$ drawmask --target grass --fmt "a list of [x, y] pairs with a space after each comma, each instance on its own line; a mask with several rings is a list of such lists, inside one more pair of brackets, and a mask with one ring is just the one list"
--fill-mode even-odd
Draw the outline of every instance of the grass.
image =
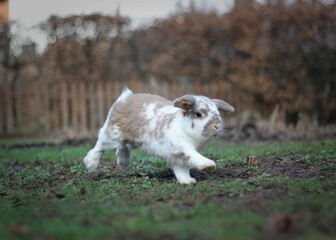
[[[193, 186], [184, 186], [178, 185], [172, 173], [167, 167], [164, 161], [136, 150], [132, 152], [133, 164], [126, 170], [115, 166], [115, 157], [113, 152], [105, 154], [99, 172], [88, 175], [81, 161], [89, 149], [90, 145], [72, 146], [31, 147], [27, 148], [13, 147], [2, 140], [0, 150], [0, 239], [168, 239], [268, 239], [272, 234], [272, 238], [335, 239], [336, 235], [336, 140], [330, 140], [311, 142], [306, 141], [282, 143], [239, 143], [213, 142], [202, 153], [217, 162], [217, 169], [212, 172], [202, 172], [193, 170], [192, 174], [199, 182]], [[252, 164], [246, 164], [246, 156], [256, 156], [256, 161]]]

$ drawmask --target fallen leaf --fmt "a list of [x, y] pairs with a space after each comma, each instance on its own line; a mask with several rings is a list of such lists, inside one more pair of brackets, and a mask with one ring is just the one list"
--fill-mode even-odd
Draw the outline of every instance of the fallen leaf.
[[31, 228], [27, 225], [19, 223], [13, 223], [8, 226], [9, 230], [12, 234], [23, 235], [27, 235], [31, 233]]
[[120, 165], [118, 165], [114, 167], [114, 170], [119, 172], [120, 171], [124, 171], [125, 169], [125, 167]]
[[247, 164], [250, 165], [254, 164], [256, 159], [256, 156], [248, 156], [247, 159]]
[[289, 230], [292, 226], [293, 222], [291, 216], [290, 216], [287, 214], [279, 213], [275, 213], [269, 217], [267, 222], [264, 227], [264, 231], [273, 234], [275, 234], [289, 231]]
[[53, 197], [55, 197], [59, 199], [65, 198], [65, 195], [61, 194], [62, 193], [57, 192], [53, 189], [49, 189], [51, 190], [47, 190], [44, 194], [44, 198], [49, 199]]
[[44, 194], [44, 198], [47, 199], [51, 198], [53, 194], [52, 191], [53, 190], [47, 190]]

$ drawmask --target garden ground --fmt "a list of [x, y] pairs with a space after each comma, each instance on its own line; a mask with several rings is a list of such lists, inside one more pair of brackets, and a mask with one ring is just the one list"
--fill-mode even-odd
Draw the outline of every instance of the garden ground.
[[198, 181], [196, 185], [188, 186], [179, 185], [164, 161], [136, 150], [132, 152], [132, 165], [127, 169], [116, 166], [114, 152], [105, 154], [98, 172], [91, 174], [86, 172], [82, 160], [92, 145], [41, 144], [39, 141], [29, 142], [21, 140], [0, 140], [0, 239], [270, 239], [294, 238], [307, 239], [336, 239], [336, 140], [277, 142], [213, 142], [202, 153], [217, 162], [216, 170], [209, 172], [194, 171], [190, 172]]

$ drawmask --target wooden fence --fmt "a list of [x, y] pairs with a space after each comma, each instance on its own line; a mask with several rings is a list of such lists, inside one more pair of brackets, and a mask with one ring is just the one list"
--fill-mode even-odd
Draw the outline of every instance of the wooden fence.
[[232, 92], [229, 86], [222, 83], [193, 86], [185, 85], [178, 83], [157, 82], [156, 80], [152, 80], [145, 83], [137, 81], [119, 82], [100, 81], [88, 82], [82, 81], [66, 82], [38, 81], [33, 81], [9, 82], [0, 86], [0, 136], [43, 136], [50, 135], [60, 137], [80, 137], [95, 136], [98, 130], [104, 122], [110, 107], [115, 100], [120, 94], [124, 86], [127, 86], [135, 92], [149, 92], [162, 95], [170, 99], [192, 92], [199, 94], [209, 95], [214, 97], [222, 95], [222, 92], [231, 93], [225, 95], [225, 99], [233, 103], [239, 101]]

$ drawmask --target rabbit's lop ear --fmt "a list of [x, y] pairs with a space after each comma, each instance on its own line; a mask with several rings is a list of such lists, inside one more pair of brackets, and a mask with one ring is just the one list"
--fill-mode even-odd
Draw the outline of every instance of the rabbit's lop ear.
[[224, 101], [219, 99], [211, 99], [211, 100], [217, 107], [219, 111], [227, 111], [233, 113], [235, 111], [234, 107], [231, 106], [231, 105]]
[[189, 111], [194, 107], [196, 102], [195, 98], [191, 95], [185, 95], [181, 97], [174, 100], [174, 106], [185, 110], [188, 111]]

